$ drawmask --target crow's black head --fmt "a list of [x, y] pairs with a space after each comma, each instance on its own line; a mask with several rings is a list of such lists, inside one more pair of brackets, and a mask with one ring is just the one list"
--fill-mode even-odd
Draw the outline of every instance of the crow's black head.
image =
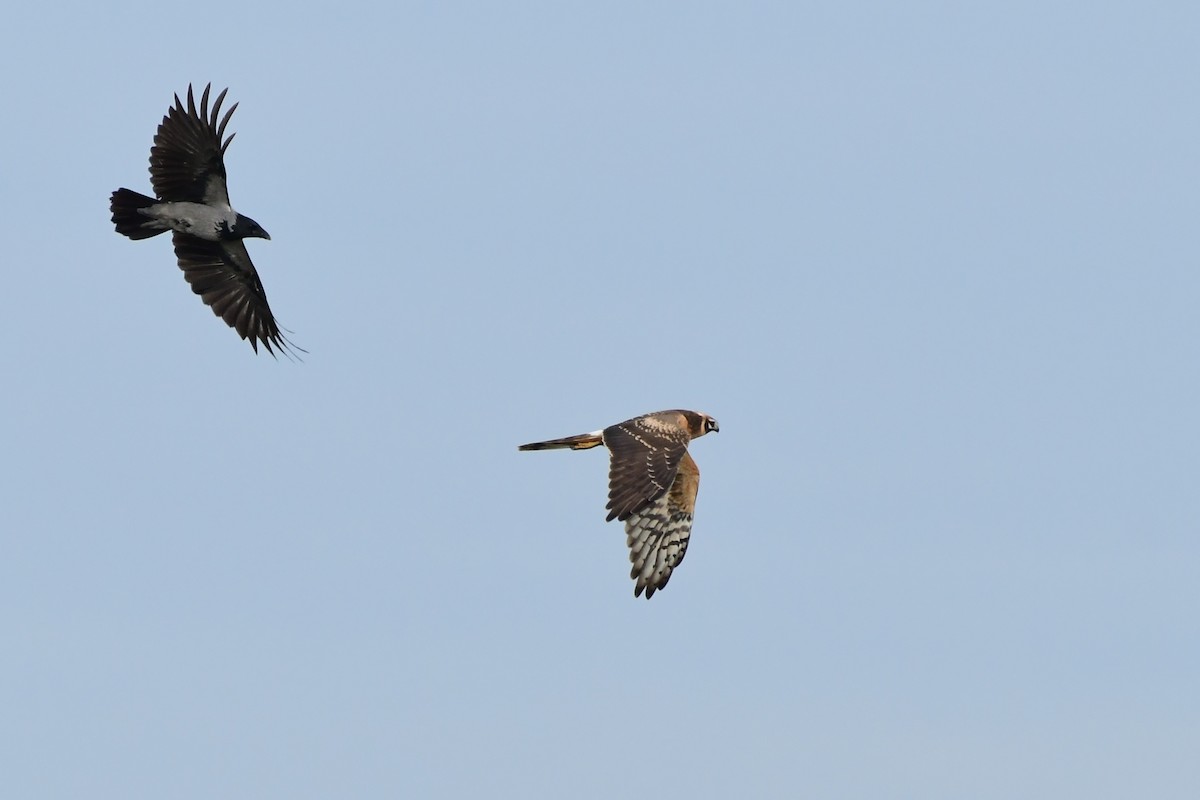
[[250, 218], [238, 213], [233, 228], [233, 234], [238, 238], [261, 238], [270, 240], [270, 236], [257, 222]]

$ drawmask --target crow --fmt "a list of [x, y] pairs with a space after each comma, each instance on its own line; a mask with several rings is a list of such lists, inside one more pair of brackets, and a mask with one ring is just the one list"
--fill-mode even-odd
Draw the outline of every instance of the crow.
[[116, 231], [131, 239], [146, 239], [171, 230], [177, 262], [194, 293], [257, 351], [260, 340], [272, 357], [279, 351], [291, 358], [297, 348], [283, 335], [269, 307], [263, 287], [244, 243], [245, 238], [271, 239], [268, 233], [254, 220], [235, 211], [230, 205], [223, 156], [235, 134], [221, 141], [237, 102], [220, 118], [220, 110], [228, 89], [221, 92], [209, 112], [210, 83], [204, 89], [198, 111], [189, 83], [186, 110], [178, 95], [157, 129], [150, 155], [151, 181], [156, 197], [150, 197], [122, 187], [112, 193], [110, 207]]

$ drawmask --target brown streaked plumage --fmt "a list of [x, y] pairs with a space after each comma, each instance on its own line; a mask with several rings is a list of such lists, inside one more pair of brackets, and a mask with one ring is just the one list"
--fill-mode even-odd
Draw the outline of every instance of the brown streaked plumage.
[[711, 432], [720, 431], [716, 420], [705, 414], [683, 409], [646, 414], [608, 427], [601, 431], [522, 445], [518, 450], [571, 449], [588, 449], [604, 444], [611, 455], [607, 522], [616, 519], [625, 523], [636, 596], [645, 591], [647, 600], [667, 585], [673, 570], [682, 562], [688, 545], [699, 481], [699, 470], [686, 450], [690, 441]]

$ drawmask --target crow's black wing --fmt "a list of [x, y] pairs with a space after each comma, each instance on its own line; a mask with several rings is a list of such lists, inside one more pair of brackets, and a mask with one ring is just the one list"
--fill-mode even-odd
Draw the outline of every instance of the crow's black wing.
[[274, 357], [277, 350], [290, 357], [295, 351], [306, 352], [291, 343], [282, 333], [269, 307], [265, 292], [242, 240], [210, 241], [177, 232], [172, 237], [179, 265], [192, 289], [220, 317], [244, 339], [248, 339], [255, 351], [259, 340]]
[[219, 112], [228, 89], [219, 94], [210, 112], [208, 105], [211, 83], [204, 89], [199, 110], [195, 106], [191, 84], [188, 88], [186, 110], [178, 96], [157, 130], [150, 156], [150, 169], [152, 184], [159, 200], [174, 202], [193, 202], [228, 207], [229, 203], [223, 154], [233, 139], [233, 133], [222, 142], [226, 126], [237, 105], [232, 105], [218, 123]]

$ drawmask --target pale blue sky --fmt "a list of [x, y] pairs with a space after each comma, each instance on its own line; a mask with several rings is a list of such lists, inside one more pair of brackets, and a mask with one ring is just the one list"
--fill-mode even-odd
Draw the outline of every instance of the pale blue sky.
[[[1195, 231], [1200, 180], [1200, 7], [1190, 3], [359, 4], [169, 7], [18, 3], [0, 32], [6, 308], [0, 319], [4, 464], [0, 574], [0, 794], [14, 798], [864, 798], [1193, 798], [1200, 794], [1200, 274]], [[211, 80], [239, 104], [227, 159], [233, 203], [274, 237], [249, 243], [278, 318], [310, 354], [302, 365], [255, 355], [187, 289], [165, 238], [131, 243], [111, 231], [107, 195], [120, 185], [147, 192], [150, 140], [174, 93]], [[691, 549], [668, 587], [649, 602], [633, 598], [622, 529], [604, 522], [604, 452], [517, 453], [518, 443], [593, 430], [636, 414], [674, 406], [709, 412], [722, 428], [691, 448], [703, 474]]]

